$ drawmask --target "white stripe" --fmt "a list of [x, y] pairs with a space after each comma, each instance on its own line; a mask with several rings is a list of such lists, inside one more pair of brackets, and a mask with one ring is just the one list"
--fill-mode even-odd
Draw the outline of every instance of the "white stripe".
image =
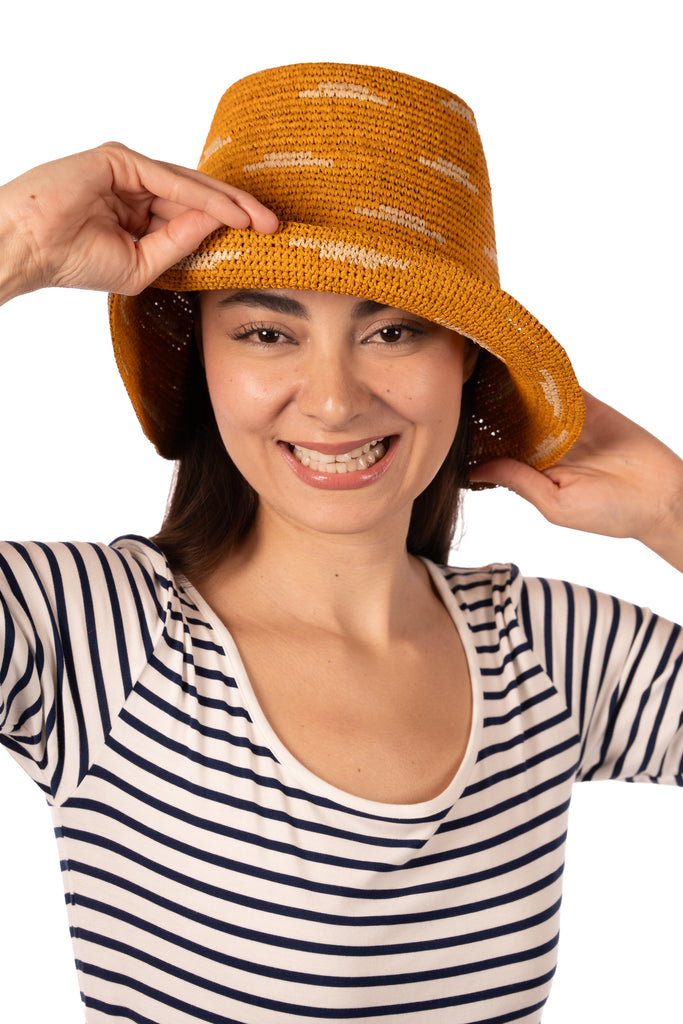
[[176, 265], [177, 269], [188, 270], [210, 270], [227, 261], [233, 261], [239, 259], [247, 250], [219, 250], [211, 252], [194, 252], [180, 260]]
[[448, 177], [452, 178], [466, 187], [475, 194], [478, 194], [478, 188], [470, 181], [470, 177], [467, 171], [455, 164], [440, 157], [435, 160], [421, 156], [419, 158], [420, 164], [431, 168]]
[[498, 260], [496, 251], [493, 247], [489, 246], [484, 246], [484, 253], [493, 265], [498, 269]]
[[320, 250], [320, 257], [361, 265], [368, 269], [377, 269], [382, 266], [400, 269], [408, 269], [410, 265], [410, 260], [401, 260], [378, 252], [373, 248], [367, 249], [361, 246], [339, 241], [322, 241], [312, 238], [300, 237], [289, 241], [290, 246], [316, 250]]
[[305, 152], [281, 152], [265, 154], [262, 161], [243, 166], [246, 173], [262, 169], [273, 169], [302, 166], [333, 167], [333, 159], [313, 157], [312, 151]]
[[207, 146], [202, 155], [199, 166], [203, 166], [208, 160], [213, 155], [226, 145], [232, 141], [230, 135], [223, 138], [219, 135], [209, 144]]
[[458, 114], [476, 127], [476, 124], [472, 113], [466, 105], [454, 98], [449, 98], [448, 100], [444, 99], [441, 100], [442, 105]]
[[357, 100], [363, 102], [372, 102], [385, 106], [389, 106], [389, 101], [385, 98], [370, 92], [369, 87], [354, 83], [320, 82], [316, 90], [303, 90], [298, 93], [300, 98], [336, 98]]
[[529, 464], [533, 466], [543, 459], [553, 454], [566, 440], [568, 436], [567, 430], [563, 430], [558, 437], [550, 435], [542, 442], [536, 446], [532, 455], [529, 459]]
[[553, 377], [547, 369], [543, 368], [539, 371], [545, 380], [540, 383], [546, 399], [553, 409], [553, 413], [558, 420], [562, 418], [562, 403], [558, 387]]
[[377, 209], [355, 206], [354, 213], [359, 215], [392, 222], [433, 239], [443, 245], [447, 240], [442, 234], [427, 227], [425, 220], [400, 209], [385, 205], [380, 205]]

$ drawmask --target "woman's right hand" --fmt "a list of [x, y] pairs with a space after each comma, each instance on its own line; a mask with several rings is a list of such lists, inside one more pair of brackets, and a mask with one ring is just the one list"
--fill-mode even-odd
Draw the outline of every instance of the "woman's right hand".
[[106, 143], [98, 148], [41, 165], [0, 187], [0, 240], [4, 254], [0, 274], [0, 301], [43, 287], [58, 286], [136, 294], [153, 282], [163, 271], [194, 250], [210, 232], [223, 225], [238, 228], [251, 227], [262, 233], [274, 233], [278, 224], [276, 215], [247, 193], [196, 171], [148, 159], [118, 143]]

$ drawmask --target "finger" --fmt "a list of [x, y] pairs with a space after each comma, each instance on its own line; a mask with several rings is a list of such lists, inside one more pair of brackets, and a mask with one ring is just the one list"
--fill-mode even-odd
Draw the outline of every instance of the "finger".
[[167, 269], [194, 250], [207, 235], [221, 226], [218, 221], [206, 214], [196, 210], [187, 210], [167, 223], [162, 223], [158, 229], [144, 235], [137, 243], [137, 266], [119, 290], [124, 294], [136, 294], [149, 285]]
[[167, 227], [170, 218], [151, 216], [145, 230], [138, 233], [138, 237], [161, 230]]
[[250, 226], [263, 233], [272, 233], [278, 229], [278, 217], [249, 193], [197, 171], [151, 160], [138, 154], [133, 154], [140, 183], [151, 195], [185, 210], [198, 210], [216, 219], [219, 223], [238, 228]]
[[525, 468], [525, 464], [506, 458], [498, 458], [476, 466], [470, 472], [470, 481], [478, 483], [490, 483], [515, 490], [514, 484]]
[[246, 212], [250, 219], [252, 227], [263, 233], [272, 233], [276, 231], [278, 226], [278, 219], [276, 214], [249, 192], [198, 171], [174, 165], [167, 165], [170, 169], [182, 176], [191, 177], [199, 183], [214, 189], [226, 196], [240, 208]]
[[534, 469], [527, 464], [510, 459], [500, 458], [475, 467], [470, 471], [470, 482], [475, 483], [487, 483], [505, 487], [529, 501], [545, 515], [548, 514], [557, 496], [557, 486], [549, 476]]
[[[188, 207], [160, 197], [155, 197], [150, 205], [150, 211], [153, 216], [167, 222], [186, 211]], [[252, 215], [237, 203], [231, 200], [230, 217], [223, 220], [226, 225], [235, 228], [256, 227]], [[277, 217], [275, 223], [277, 227]]]
[[[152, 215], [152, 220], [156, 223], [163, 222], [167, 223], [193, 208], [161, 197], [155, 197], [150, 205], [150, 211]], [[218, 222], [237, 229], [243, 229], [251, 226], [251, 217], [246, 211], [230, 200], [224, 209], [229, 210], [229, 215], [222, 218], [215, 218]], [[202, 210], [201, 212], [207, 213], [210, 211]], [[211, 212], [209, 216], [215, 216]]]

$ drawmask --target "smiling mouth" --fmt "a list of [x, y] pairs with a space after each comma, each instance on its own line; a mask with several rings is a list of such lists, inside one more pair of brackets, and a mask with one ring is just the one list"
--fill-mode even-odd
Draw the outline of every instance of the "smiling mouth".
[[289, 445], [290, 449], [296, 458], [303, 466], [320, 473], [335, 474], [351, 473], [359, 470], [368, 469], [383, 458], [389, 448], [389, 437], [374, 440], [348, 452], [337, 454], [326, 454], [296, 445]]

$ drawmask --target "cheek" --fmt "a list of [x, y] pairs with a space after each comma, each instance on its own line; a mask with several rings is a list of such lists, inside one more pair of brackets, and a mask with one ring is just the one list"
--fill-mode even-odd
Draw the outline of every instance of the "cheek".
[[[464, 376], [462, 360], [447, 352], [414, 371], [401, 389], [403, 413], [417, 424], [423, 424], [453, 436], [458, 424]], [[398, 400], [398, 387], [395, 392]]]
[[268, 425], [276, 415], [285, 400], [282, 385], [270, 375], [264, 375], [234, 362], [229, 366], [207, 359], [205, 368], [208, 389], [213, 409], [219, 428], [234, 431], [256, 431]]

